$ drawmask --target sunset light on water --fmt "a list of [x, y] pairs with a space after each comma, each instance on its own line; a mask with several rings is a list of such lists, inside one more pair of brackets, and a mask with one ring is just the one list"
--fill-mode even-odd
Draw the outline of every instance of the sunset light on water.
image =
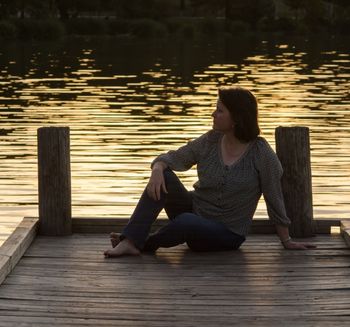
[[[344, 45], [277, 42], [265, 40], [243, 46], [237, 51], [233, 44], [221, 42], [195, 45], [184, 42], [174, 45], [165, 44], [123, 43], [111, 45], [101, 41], [97, 44], [82, 41], [74, 45], [49, 48], [34, 46], [21, 52], [14, 46], [0, 52], [1, 87], [0, 94], [0, 152], [1, 217], [20, 219], [24, 216], [37, 216], [37, 190], [36, 131], [41, 126], [69, 126], [71, 130], [71, 156], [73, 217], [128, 217], [147, 182], [150, 173], [149, 166], [154, 157], [163, 152], [175, 148], [211, 129], [211, 113], [215, 106], [218, 86], [238, 84], [251, 90], [258, 97], [262, 134], [274, 147], [274, 129], [279, 126], [306, 126], [310, 128], [315, 218], [348, 218], [350, 207], [350, 190], [349, 91], [350, 61], [348, 49]], [[180, 175], [189, 189], [197, 178], [193, 169]], [[255, 218], [266, 217], [264, 205], [261, 200]]]

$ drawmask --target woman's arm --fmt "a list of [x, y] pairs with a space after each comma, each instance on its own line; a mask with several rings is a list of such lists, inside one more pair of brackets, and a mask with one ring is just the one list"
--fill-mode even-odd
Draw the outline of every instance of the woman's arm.
[[281, 242], [285, 249], [289, 249], [304, 250], [312, 248], [316, 248], [316, 246], [310, 243], [306, 242], [296, 242], [292, 240], [289, 234], [289, 231], [287, 226], [280, 225], [276, 225], [276, 230], [277, 234], [279, 237]]
[[167, 193], [167, 191], [163, 173], [165, 169], [169, 168], [175, 171], [185, 171], [189, 169], [194, 165], [197, 164], [202, 152], [206, 147], [207, 142], [209, 136], [211, 132], [208, 132], [182, 146], [176, 150], [172, 150], [160, 155], [154, 159], [151, 165], [152, 172], [146, 189], [148, 194], [152, 199], [156, 201], [160, 200], [162, 191]]
[[196, 164], [197, 164], [203, 153], [207, 147], [209, 138], [212, 132], [208, 132], [195, 139], [190, 141], [186, 144], [175, 150], [171, 150], [166, 153], [161, 154], [152, 161], [151, 166], [152, 170], [155, 164], [160, 161], [167, 164], [167, 167], [174, 171], [186, 171]]

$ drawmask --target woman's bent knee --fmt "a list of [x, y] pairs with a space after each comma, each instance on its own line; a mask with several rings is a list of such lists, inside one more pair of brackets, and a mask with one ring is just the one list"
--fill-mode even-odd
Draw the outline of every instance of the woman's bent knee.
[[199, 225], [201, 221], [201, 218], [193, 213], [185, 212], [178, 215], [174, 218], [173, 222], [176, 223], [189, 226], [195, 227]]

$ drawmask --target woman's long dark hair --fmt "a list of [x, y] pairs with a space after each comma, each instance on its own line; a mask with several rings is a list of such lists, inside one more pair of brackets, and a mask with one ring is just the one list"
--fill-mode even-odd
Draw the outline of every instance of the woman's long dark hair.
[[219, 94], [219, 98], [221, 101], [229, 111], [232, 119], [234, 122], [234, 134], [240, 141], [247, 142], [251, 141], [257, 138], [260, 132], [260, 129], [258, 123], [258, 107], [257, 102], [255, 97], [249, 90], [239, 87], [221, 87], [218, 92]]

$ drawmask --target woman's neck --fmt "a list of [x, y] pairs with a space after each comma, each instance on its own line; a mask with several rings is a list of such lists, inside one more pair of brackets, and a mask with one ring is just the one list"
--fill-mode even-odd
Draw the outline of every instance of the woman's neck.
[[244, 147], [248, 144], [245, 142], [243, 142], [238, 139], [232, 132], [228, 132], [230, 133], [225, 133], [223, 137], [223, 141], [226, 147], [230, 149], [237, 149], [243, 147]]
[[240, 157], [244, 154], [248, 147], [249, 143], [246, 143], [242, 142], [238, 139], [231, 133], [232, 134], [227, 134], [225, 133], [222, 139], [221, 145], [221, 149], [222, 157], [224, 164], [229, 165], [231, 165], [240, 159]]

